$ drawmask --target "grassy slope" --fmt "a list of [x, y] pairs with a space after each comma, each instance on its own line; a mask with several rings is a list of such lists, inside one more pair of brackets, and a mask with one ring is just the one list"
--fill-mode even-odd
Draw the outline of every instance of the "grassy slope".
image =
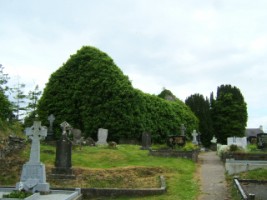
[[[123, 170], [129, 171], [129, 175], [132, 169], [137, 167], [142, 168], [150, 168], [150, 170], [158, 176], [162, 174], [165, 176], [167, 184], [167, 193], [161, 196], [153, 197], [145, 197], [142, 199], [151, 199], [182, 200], [195, 200], [199, 191], [198, 183], [194, 176], [196, 169], [196, 164], [190, 160], [173, 158], [155, 157], [148, 155], [148, 151], [140, 150], [140, 146], [130, 145], [118, 145], [117, 149], [110, 149], [103, 147], [85, 147], [81, 149], [74, 149], [72, 156], [72, 163], [74, 170], [80, 168], [94, 170]], [[41, 152], [41, 160], [49, 166], [53, 166], [55, 155], [44, 152], [55, 151], [55, 148], [51, 146], [42, 145]], [[123, 199], [135, 199], [135, 198], [120, 198]], [[106, 172], [110, 174], [110, 171]], [[140, 200], [140, 197], [136, 198]]]

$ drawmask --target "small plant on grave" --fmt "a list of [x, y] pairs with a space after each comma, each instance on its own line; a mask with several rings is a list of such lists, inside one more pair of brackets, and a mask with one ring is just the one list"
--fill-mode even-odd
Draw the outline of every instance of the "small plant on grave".
[[257, 152], [258, 150], [258, 148], [256, 144], [249, 144], [249, 146], [248, 144], [246, 148], [247, 152]]
[[230, 144], [229, 151], [231, 152], [235, 152], [241, 149], [236, 145], [232, 144], [231, 146]]
[[14, 191], [8, 194], [5, 194], [4, 193], [3, 198], [14, 198], [23, 199], [28, 197], [32, 195], [33, 194], [28, 192], [22, 191]]
[[189, 142], [188, 143], [187, 142], [183, 148], [181, 149], [185, 151], [191, 151], [199, 149], [198, 148], [198, 146], [190, 142]]

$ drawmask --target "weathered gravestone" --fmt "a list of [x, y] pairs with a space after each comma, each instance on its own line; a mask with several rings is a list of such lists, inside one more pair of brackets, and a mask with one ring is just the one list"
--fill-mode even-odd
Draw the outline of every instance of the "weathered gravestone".
[[62, 131], [63, 130], [61, 139], [57, 141], [56, 150], [55, 168], [52, 169], [52, 173], [51, 178], [58, 179], [74, 179], [75, 177], [74, 173], [73, 175], [72, 164], [72, 143], [67, 136], [71, 129], [71, 127], [67, 122], [63, 122], [60, 126], [62, 127]]
[[82, 144], [84, 140], [82, 136], [82, 133], [80, 129], [72, 129], [71, 132], [73, 136], [73, 144], [76, 145], [82, 145]]
[[227, 144], [228, 146], [233, 145], [235, 145], [241, 147], [245, 149], [247, 146], [247, 138], [245, 137], [228, 137], [227, 140]]
[[149, 150], [151, 147], [151, 133], [144, 132], [142, 135], [142, 145], [141, 149], [144, 150]]
[[181, 131], [181, 136], [185, 136], [186, 126], [185, 128], [184, 124], [181, 124], [181, 129], [180, 127]]
[[96, 145], [108, 145], [107, 141], [108, 133], [108, 129], [100, 128], [98, 130], [98, 142], [97, 140]]
[[259, 149], [261, 149], [266, 150], [267, 148], [267, 134], [265, 133], [260, 133], [262, 134], [257, 134], [257, 145]]
[[198, 139], [197, 141], [198, 132], [197, 134], [196, 130], [193, 130], [192, 134], [193, 138], [192, 143], [198, 145]]
[[52, 113], [51, 115], [49, 115], [47, 119], [48, 119], [49, 123], [49, 126], [47, 134], [46, 140], [50, 141], [53, 140], [54, 131], [53, 130], [53, 123], [55, 119], [55, 117]]
[[175, 135], [173, 136], [169, 136], [167, 141], [167, 145], [173, 148], [176, 146], [184, 146], [186, 143], [186, 137], [184, 136], [179, 136]]
[[32, 141], [31, 149], [30, 153], [30, 157], [29, 161], [25, 164], [24, 163], [23, 168], [20, 180], [21, 181], [16, 184], [16, 189], [19, 190], [23, 190], [31, 192], [43, 192], [45, 193], [50, 191], [50, 188], [49, 183], [46, 182], [46, 175], [45, 166], [44, 164], [40, 162], [40, 140], [45, 138], [47, 135], [47, 130], [46, 128], [41, 126], [41, 122], [39, 121], [35, 121], [32, 127], [26, 129], [26, 134]]

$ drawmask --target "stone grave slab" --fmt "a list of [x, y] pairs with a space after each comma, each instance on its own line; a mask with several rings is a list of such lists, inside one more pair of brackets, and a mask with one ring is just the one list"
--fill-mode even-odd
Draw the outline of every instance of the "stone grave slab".
[[98, 142], [97, 140], [96, 145], [108, 145], [107, 141], [108, 133], [108, 129], [100, 128], [98, 130]]

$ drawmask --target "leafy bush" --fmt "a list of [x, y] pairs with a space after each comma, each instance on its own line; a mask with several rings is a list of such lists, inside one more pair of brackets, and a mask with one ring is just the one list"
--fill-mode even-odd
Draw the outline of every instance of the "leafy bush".
[[229, 151], [231, 152], [235, 152], [239, 150], [239, 147], [236, 145], [232, 144], [231, 146], [230, 144]]
[[246, 150], [249, 152], [253, 152], [258, 151], [258, 148], [256, 144], [249, 144], [248, 146], [247, 144]]
[[38, 113], [43, 125], [49, 125], [47, 118], [50, 114], [54, 114], [56, 118], [54, 122], [54, 128], [57, 135], [61, 135], [61, 130], [59, 124], [66, 121], [74, 127], [82, 130], [85, 135], [96, 139], [98, 128], [105, 128], [109, 130], [109, 139], [118, 142], [120, 138], [135, 139], [140, 139], [143, 132], [151, 132], [153, 142], [165, 142], [168, 135], [179, 133], [181, 123], [186, 126], [188, 135], [197, 127], [198, 120], [189, 108], [183, 102], [178, 99], [172, 102], [162, 99], [154, 95], [147, 94], [133, 88], [131, 82], [115, 64], [111, 58], [105, 53], [93, 47], [84, 46], [55, 72], [51, 76], [48, 83], [38, 104]]
[[14, 191], [8, 194], [5, 194], [4, 193], [3, 198], [14, 198], [23, 199], [28, 197], [32, 195], [33, 194], [28, 192], [22, 191]]
[[191, 142], [187, 142], [183, 148], [181, 149], [185, 151], [191, 151], [199, 149], [197, 148], [199, 147]]

